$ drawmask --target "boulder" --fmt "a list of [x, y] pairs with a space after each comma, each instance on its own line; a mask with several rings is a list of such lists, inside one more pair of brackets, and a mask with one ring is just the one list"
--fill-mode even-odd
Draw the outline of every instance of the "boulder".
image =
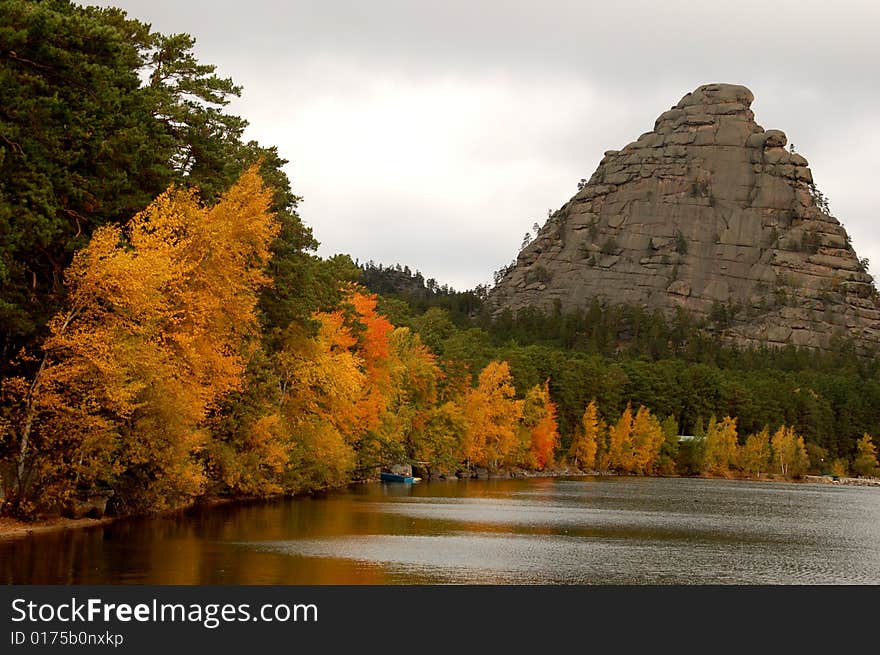
[[771, 129], [764, 132], [764, 148], [783, 148], [787, 143], [787, 138], [784, 132], [780, 130]]
[[86, 517], [91, 518], [102, 518], [106, 512], [108, 501], [114, 494], [113, 490], [100, 491], [96, 490], [91, 492], [86, 493], [72, 499], [65, 508], [64, 515], [68, 517], [77, 519]]

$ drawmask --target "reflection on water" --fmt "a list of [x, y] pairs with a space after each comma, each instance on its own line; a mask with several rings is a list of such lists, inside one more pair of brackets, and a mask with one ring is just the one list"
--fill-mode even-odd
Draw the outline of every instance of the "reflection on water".
[[880, 492], [871, 488], [690, 479], [613, 478], [579, 478], [421, 483], [415, 486], [370, 484], [312, 498], [206, 509], [175, 518], [124, 521], [98, 528], [41, 535], [0, 543], [0, 581], [5, 583], [298, 584], [472, 583], [757, 584], [880, 584]]

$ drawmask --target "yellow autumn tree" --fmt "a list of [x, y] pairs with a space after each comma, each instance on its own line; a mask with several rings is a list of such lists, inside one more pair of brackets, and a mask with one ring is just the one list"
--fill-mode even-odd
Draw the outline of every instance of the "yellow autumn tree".
[[809, 466], [809, 460], [803, 438], [795, 433], [794, 428], [781, 425], [773, 435], [771, 439], [772, 458], [777, 471], [787, 478], [796, 478], [802, 476]]
[[310, 336], [295, 326], [289, 327], [287, 340], [275, 359], [280, 382], [279, 413], [290, 436], [290, 465], [285, 481], [286, 490], [293, 491], [331, 486], [346, 481], [354, 466], [356, 445], [361, 437], [362, 424], [359, 410], [366, 383], [362, 360], [355, 350], [356, 341], [340, 312], [321, 312], [313, 316], [318, 326], [316, 335]]
[[739, 452], [739, 466], [746, 473], [752, 476], [759, 477], [769, 469], [771, 455], [769, 430], [766, 426], [762, 431], [756, 434], [749, 435]]
[[468, 428], [463, 409], [459, 401], [450, 400], [430, 408], [422, 428], [414, 431], [411, 437], [412, 458], [416, 461], [426, 462], [431, 473], [453, 473], [457, 471], [464, 438]]
[[611, 427], [602, 421], [600, 425], [597, 441], [597, 447], [595, 459], [595, 468], [600, 471], [607, 471], [611, 469], [610, 434]]
[[425, 461], [428, 434], [444, 442], [435, 452], [448, 464], [449, 453], [457, 450], [459, 438], [441, 439], [437, 431], [441, 425], [457, 425], [451, 405], [436, 413], [437, 383], [440, 373], [435, 357], [408, 328], [396, 328], [376, 311], [376, 297], [365, 295], [356, 289], [350, 289], [339, 309], [314, 314], [318, 332], [312, 336], [304, 326], [290, 325], [282, 348], [274, 355], [280, 393], [278, 404], [283, 432], [287, 434], [289, 455], [282, 478], [284, 491], [319, 488], [344, 483], [358, 465], [363, 471], [400, 461]]
[[620, 472], [632, 472], [635, 468], [635, 463], [633, 449], [633, 418], [631, 406], [628, 402], [626, 407], [615, 425], [609, 428], [608, 437], [608, 459], [609, 467]]
[[856, 457], [853, 463], [853, 469], [857, 475], [868, 477], [878, 475], [878, 468], [877, 449], [872, 440], [871, 435], [865, 433], [861, 439], [857, 442], [857, 452]]
[[437, 401], [437, 384], [440, 377], [440, 370], [435, 357], [422, 342], [418, 334], [405, 327], [398, 327], [393, 329], [388, 338], [389, 349], [386, 367], [390, 372], [386, 410], [381, 414], [379, 426], [373, 431], [370, 446], [371, 453], [363, 453], [368, 459], [386, 464], [410, 461], [429, 461], [415, 457], [414, 444], [426, 428], [432, 410]]
[[717, 475], [728, 475], [732, 466], [736, 465], [738, 458], [736, 420], [728, 416], [719, 422], [713, 415], [709, 422], [704, 440], [704, 446], [702, 466], [702, 472]]
[[254, 352], [250, 359], [241, 390], [230, 393], [218, 408], [212, 412], [207, 426], [210, 436], [201, 455], [206, 467], [208, 482], [207, 492], [218, 495], [268, 496], [285, 492], [284, 477], [290, 465], [291, 438], [279, 412], [279, 381], [274, 372], [270, 358], [261, 349]]
[[849, 462], [843, 458], [837, 458], [832, 461], [829, 471], [831, 475], [839, 478], [848, 476], [849, 472]]
[[596, 457], [601, 433], [604, 428], [598, 416], [598, 410], [595, 400], [591, 400], [583, 414], [580, 427], [576, 431], [569, 450], [569, 456], [576, 467], [586, 470], [592, 469], [597, 465]]
[[196, 192], [170, 189], [124, 226], [106, 226], [95, 230], [89, 245], [77, 254], [65, 275], [68, 292], [67, 308], [52, 319], [41, 365], [27, 392], [19, 436], [19, 489], [24, 495], [28, 485], [40, 485], [42, 498], [62, 504], [79, 490], [101, 483], [116, 490], [116, 502], [127, 511], [151, 511], [184, 504], [201, 490], [205, 474], [197, 455], [208, 438], [202, 422], [220, 397], [237, 388], [259, 332], [255, 309], [258, 290], [268, 281], [263, 272], [278, 228], [269, 210], [271, 195], [253, 166], [211, 208], [200, 205]]
[[661, 424], [657, 418], [651, 414], [647, 407], [640, 406], [633, 420], [632, 429], [632, 471], [645, 475], [654, 473], [665, 438]]
[[464, 402], [464, 413], [467, 426], [462, 445], [464, 458], [468, 463], [495, 468], [516, 445], [517, 426], [522, 414], [523, 401], [515, 399], [515, 390], [507, 362], [492, 361], [480, 373], [477, 386], [466, 394]]

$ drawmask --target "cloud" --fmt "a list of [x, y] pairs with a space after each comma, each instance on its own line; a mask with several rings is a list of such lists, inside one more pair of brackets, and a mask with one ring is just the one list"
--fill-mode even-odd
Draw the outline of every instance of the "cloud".
[[[537, 86], [506, 77], [463, 78], [449, 75], [417, 81], [395, 76], [367, 76], [352, 63], [324, 60], [314, 65], [306, 77], [319, 80], [320, 91], [295, 111], [286, 114], [289, 99], [283, 97], [255, 108], [253, 133], [261, 140], [283, 142], [295, 153], [309, 153], [308, 163], [295, 156], [291, 166], [295, 186], [306, 197], [302, 210], [323, 243], [322, 254], [344, 251], [359, 259], [405, 263], [461, 288], [490, 280], [491, 270], [509, 262], [525, 231], [565, 201], [575, 191], [577, 167], [601, 154], [602, 144], [587, 148], [587, 154], [571, 148], [567, 135], [578, 121], [601, 120], [601, 102], [594, 91], [550, 81]], [[564, 94], [568, 101], [562, 105], [557, 100]], [[273, 125], [263, 132], [257, 125]]]
[[880, 140], [880, 86], [872, 83], [880, 53], [880, 4], [871, 1], [827, 2], [739, 0], [735, 2], [580, 2], [559, 0], [416, 3], [405, 0], [290, 2], [179, 2], [175, 0], [120, 0], [115, 3], [164, 32], [187, 32], [196, 36], [198, 56], [244, 86], [244, 97], [231, 108], [252, 123], [247, 136], [280, 147], [297, 193], [305, 197], [302, 214], [322, 243], [321, 253], [347, 252], [358, 259], [403, 264], [462, 289], [490, 280], [492, 271], [513, 259], [524, 232], [573, 195], [578, 178], [590, 176], [605, 149], [618, 149], [652, 127], [656, 116], [701, 83], [718, 81], [746, 84], [757, 96], [753, 107], [760, 125], [782, 129], [811, 162], [815, 178], [850, 233], [858, 253], [880, 264], [880, 240], [874, 235], [871, 160]]

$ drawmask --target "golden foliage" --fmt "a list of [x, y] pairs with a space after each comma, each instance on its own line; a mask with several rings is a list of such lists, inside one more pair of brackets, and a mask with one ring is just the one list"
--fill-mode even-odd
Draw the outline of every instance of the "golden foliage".
[[728, 416], [719, 422], [713, 415], [710, 420], [704, 440], [704, 447], [702, 472], [718, 475], [727, 475], [738, 462], [738, 438], [736, 428], [736, 420]]
[[454, 472], [459, 468], [461, 445], [467, 430], [467, 425], [463, 409], [459, 403], [454, 401], [449, 401], [431, 408], [422, 427], [414, 432], [412, 438], [412, 458], [416, 461], [428, 462], [434, 472]]
[[632, 471], [634, 467], [633, 446], [633, 419], [631, 405], [628, 403], [616, 424], [609, 428], [608, 443], [608, 464], [610, 468], [620, 471]]
[[760, 433], [754, 434], [748, 436], [745, 443], [741, 448], [739, 454], [739, 466], [746, 473], [755, 477], [760, 477], [763, 473], [767, 471], [770, 464], [771, 455], [769, 430], [766, 426]]
[[268, 210], [271, 195], [253, 167], [212, 207], [201, 207], [195, 192], [170, 189], [123, 227], [105, 226], [96, 230], [88, 246], [78, 253], [67, 272], [68, 307], [50, 321], [50, 335], [44, 345], [45, 359], [33, 387], [25, 419], [37, 458], [27, 462], [32, 481], [48, 487], [56, 501], [66, 500], [78, 487], [115, 480], [133, 510], [158, 509], [183, 503], [201, 490], [205, 477], [196, 456], [207, 437], [200, 427], [208, 412], [225, 393], [237, 388], [259, 327], [255, 313], [256, 293], [268, 281], [263, 272], [278, 227]]
[[644, 406], [640, 406], [633, 421], [632, 428], [632, 440], [633, 446], [631, 472], [648, 475], [654, 473], [664, 441], [663, 429], [658, 419]]
[[795, 428], [781, 425], [771, 438], [771, 445], [774, 467], [778, 467], [777, 471], [787, 478], [797, 478], [805, 473], [809, 465], [809, 460], [803, 438], [795, 433]]
[[855, 473], [861, 476], [873, 476], [877, 475], [880, 468], [877, 457], [877, 449], [873, 442], [871, 435], [865, 433], [861, 439], [857, 442], [857, 451], [855, 460], [853, 463], [853, 469]]
[[576, 432], [569, 451], [569, 455], [572, 459], [575, 466], [585, 470], [593, 469], [597, 463], [597, 452], [600, 440], [600, 432], [605, 430], [598, 417], [598, 410], [595, 399], [590, 401], [583, 415], [580, 428]]
[[477, 387], [468, 392], [464, 401], [464, 413], [467, 426], [463, 442], [463, 458], [473, 463], [494, 468], [512, 451], [516, 444], [517, 423], [521, 419], [523, 402], [515, 399], [515, 392], [508, 364], [504, 362], [493, 361], [488, 364], [479, 375]]
[[[11, 409], [0, 422], [0, 444], [18, 444], [21, 489], [38, 489], [42, 500], [62, 505], [82, 490], [102, 484], [114, 488], [121, 511], [140, 512], [182, 506], [207, 489], [239, 495], [270, 495], [338, 485], [348, 481], [357, 470], [404, 461], [426, 463], [435, 471], [456, 471], [462, 461], [487, 468], [516, 465], [542, 469], [552, 465], [559, 440], [556, 409], [547, 380], [527, 390], [519, 400], [507, 361], [490, 361], [472, 388], [470, 373], [453, 362], [444, 362], [445, 379], [436, 357], [408, 327], [396, 327], [377, 311], [377, 297], [356, 286], [346, 287], [340, 305], [272, 332], [271, 346], [263, 347], [256, 312], [257, 292], [270, 282], [264, 272], [279, 227], [269, 212], [270, 194], [253, 167], [212, 207], [203, 207], [194, 191], [170, 189], [125, 225], [100, 227], [67, 271], [68, 305], [52, 321], [36, 378], [3, 380], [3, 400]], [[674, 471], [679, 448], [674, 417], [661, 424], [647, 407], [627, 404], [614, 426], [605, 427], [594, 399], [586, 408], [567, 454], [578, 467], [649, 475]], [[766, 428], [739, 446], [735, 418], [711, 419], [708, 430], [689, 456], [704, 474], [729, 475], [734, 466], [756, 477], [772, 468], [785, 477], [801, 476], [809, 465], [803, 438], [784, 425], [771, 436]], [[859, 443], [854, 469], [864, 476], [877, 472], [876, 447], [867, 433]]]

